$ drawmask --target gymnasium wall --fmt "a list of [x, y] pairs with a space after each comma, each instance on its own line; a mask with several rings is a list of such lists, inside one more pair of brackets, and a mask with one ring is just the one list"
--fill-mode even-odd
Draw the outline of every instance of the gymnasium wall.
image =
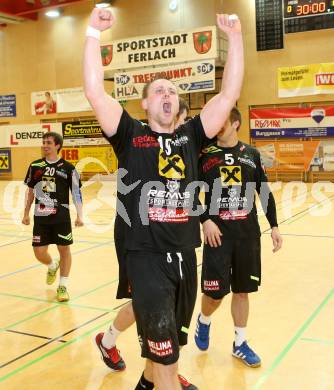
[[[102, 42], [133, 36], [185, 29], [213, 24], [216, 12], [237, 13], [242, 21], [245, 45], [246, 67], [243, 90], [238, 103], [243, 115], [243, 125], [239, 135], [244, 141], [249, 142], [248, 107], [252, 105], [280, 104], [331, 100], [327, 94], [310, 97], [281, 99], [277, 97], [276, 71], [278, 67], [299, 65], [311, 63], [329, 62], [333, 60], [334, 43], [332, 38], [333, 30], [327, 30], [285, 35], [285, 49], [275, 51], [257, 52], [255, 34], [255, 1], [244, 0], [179, 0], [179, 9], [173, 13], [168, 10], [168, 0], [133, 0], [131, 1], [116, 1], [114, 11], [116, 22], [113, 29], [102, 34]], [[37, 91], [76, 87], [82, 86], [82, 54], [88, 18], [94, 2], [90, 0], [65, 8], [62, 18], [51, 20], [40, 14], [38, 22], [27, 22], [17, 25], [10, 25], [0, 29], [0, 95], [9, 94], [17, 94], [17, 118], [0, 118], [0, 125], [5, 123], [18, 124], [36, 123], [40, 121], [62, 120], [65, 114], [53, 114], [38, 117], [31, 115], [30, 100], [30, 92]], [[17, 148], [12, 151], [13, 165], [12, 179], [23, 179], [27, 165], [41, 153], [39, 147], [25, 152]], [[126, 107], [131, 114], [142, 119], [144, 114], [138, 101], [130, 101]], [[92, 117], [92, 112], [66, 114], [66, 119]], [[105, 82], [106, 90], [112, 92], [112, 82]], [[15, 164], [18, 159], [20, 164]]]
[[256, 50], [255, 1], [243, 0], [224, 0], [224, 12], [229, 13], [237, 13], [242, 21], [246, 64], [244, 84], [241, 97], [238, 103], [243, 115], [243, 126], [240, 132], [241, 137], [245, 142], [249, 141], [249, 127], [248, 106], [253, 105], [282, 104], [306, 102], [314, 102], [334, 100], [332, 95], [323, 95], [288, 98], [278, 98], [277, 76], [277, 67], [304, 65], [312, 63], [320, 63], [333, 62], [334, 41], [333, 38], [333, 29], [321, 30], [301, 33], [287, 34], [284, 37], [284, 49], [278, 50], [258, 52]]

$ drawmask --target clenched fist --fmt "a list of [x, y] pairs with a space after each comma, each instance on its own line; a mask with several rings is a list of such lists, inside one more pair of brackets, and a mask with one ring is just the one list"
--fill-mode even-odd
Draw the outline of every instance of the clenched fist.
[[91, 14], [89, 24], [92, 27], [100, 31], [103, 31], [108, 29], [114, 24], [115, 20], [115, 19], [111, 11], [107, 9], [104, 9], [94, 8]]
[[224, 32], [225, 34], [229, 35], [235, 33], [240, 33], [241, 31], [241, 26], [239, 18], [235, 15], [219, 14], [217, 14], [217, 24], [220, 30]]

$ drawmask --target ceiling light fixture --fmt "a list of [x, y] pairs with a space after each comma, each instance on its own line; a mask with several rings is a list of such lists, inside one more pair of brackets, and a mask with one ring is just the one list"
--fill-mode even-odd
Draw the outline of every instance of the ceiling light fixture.
[[178, 0], [171, 0], [169, 4], [169, 10], [173, 12], [176, 11], [176, 10], [178, 6]]
[[47, 17], [52, 18], [56, 18], [60, 16], [61, 14], [60, 10], [58, 9], [51, 9], [47, 11], [46, 10], [45, 14]]
[[96, 7], [99, 8], [107, 8], [111, 6], [111, 1], [100, 1], [96, 3]]

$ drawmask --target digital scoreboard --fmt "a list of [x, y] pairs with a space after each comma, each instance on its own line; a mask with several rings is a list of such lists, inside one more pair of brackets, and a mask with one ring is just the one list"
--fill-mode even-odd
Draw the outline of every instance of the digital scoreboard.
[[284, 0], [284, 8], [283, 12], [284, 18], [284, 27], [285, 33], [290, 33], [323, 29], [332, 28], [334, 27], [334, 0]]
[[283, 19], [282, 0], [256, 0], [256, 35], [257, 51], [271, 50], [283, 48]]

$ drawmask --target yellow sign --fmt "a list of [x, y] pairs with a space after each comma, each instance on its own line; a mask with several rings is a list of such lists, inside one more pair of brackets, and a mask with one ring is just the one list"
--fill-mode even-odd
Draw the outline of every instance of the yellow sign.
[[222, 186], [237, 185], [242, 185], [241, 168], [240, 166], [223, 166], [221, 167], [220, 168], [221, 180]]
[[161, 150], [160, 149], [159, 158], [159, 175], [168, 179], [180, 179], [185, 177], [184, 170], [185, 172], [185, 165], [181, 157], [182, 156], [180, 156], [176, 154], [171, 156], [167, 156], [165, 152]]
[[7, 170], [9, 167], [9, 156], [6, 154], [4, 154], [0, 153], [0, 170]]
[[321, 63], [319, 64], [313, 64], [291, 67], [278, 68], [278, 95], [280, 98], [297, 96], [302, 96], [322, 94], [334, 94], [334, 63]]
[[111, 146], [100, 146], [96, 147], [89, 147], [67, 148], [67, 147], [62, 149], [62, 157], [66, 160], [75, 165], [80, 161], [80, 165], [82, 169], [80, 173], [84, 172], [101, 173], [110, 173], [114, 172], [117, 168], [117, 159], [113, 149]]

